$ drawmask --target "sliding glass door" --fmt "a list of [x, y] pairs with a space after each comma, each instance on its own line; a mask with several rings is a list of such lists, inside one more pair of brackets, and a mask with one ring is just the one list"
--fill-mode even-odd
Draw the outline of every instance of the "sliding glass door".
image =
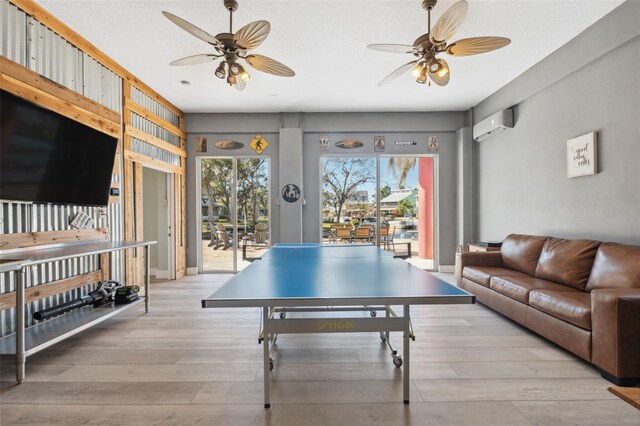
[[321, 206], [322, 212], [321, 238], [324, 243], [375, 243], [399, 256], [406, 257], [425, 269], [433, 269], [435, 264], [436, 228], [435, 206], [437, 198], [435, 177], [436, 157], [428, 156], [385, 156], [367, 157], [327, 156], [321, 158], [322, 184]]
[[231, 158], [199, 158], [200, 196], [199, 268], [201, 272], [236, 272], [247, 266], [251, 260], [257, 257], [270, 246], [270, 194], [269, 159], [261, 157], [233, 157]]

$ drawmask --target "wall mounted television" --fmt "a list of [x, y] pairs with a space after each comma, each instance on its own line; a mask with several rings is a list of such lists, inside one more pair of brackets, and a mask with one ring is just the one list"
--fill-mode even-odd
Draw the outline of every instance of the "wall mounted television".
[[114, 163], [118, 140], [113, 137], [47, 109], [32, 103], [5, 91], [0, 92], [0, 199], [5, 200], [45, 203], [96, 206], [107, 206]]

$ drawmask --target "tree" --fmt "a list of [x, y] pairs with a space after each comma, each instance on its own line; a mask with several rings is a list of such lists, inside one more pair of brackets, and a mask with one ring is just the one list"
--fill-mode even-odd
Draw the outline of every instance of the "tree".
[[380, 189], [380, 200], [381, 200], [387, 197], [391, 194], [391, 189], [389, 185], [386, 185]]
[[228, 215], [230, 211], [231, 189], [232, 161], [229, 159], [217, 159], [213, 160], [203, 160], [201, 170], [201, 185], [202, 193], [207, 194], [208, 215], [207, 219], [212, 225], [214, 222], [216, 209], [219, 205], [223, 206]]
[[325, 203], [331, 205], [334, 209], [336, 216], [336, 221], [340, 222], [343, 207], [353, 193], [363, 184], [374, 181], [376, 170], [372, 165], [372, 161], [368, 159], [350, 158], [343, 159], [327, 159], [324, 163], [323, 190]]
[[398, 187], [403, 189], [406, 182], [406, 179], [410, 171], [417, 165], [417, 160], [416, 156], [411, 158], [388, 158], [388, 166], [394, 177], [398, 177]]
[[244, 214], [251, 226], [255, 226], [261, 211], [266, 211], [268, 202], [267, 181], [268, 177], [265, 165], [265, 159], [259, 158], [253, 158], [251, 159], [242, 159], [237, 162], [238, 190], [237, 194], [238, 206]]
[[397, 212], [397, 216], [403, 217], [406, 215], [412, 215], [414, 211], [415, 207], [412, 202], [407, 199], [403, 199], [398, 205]]

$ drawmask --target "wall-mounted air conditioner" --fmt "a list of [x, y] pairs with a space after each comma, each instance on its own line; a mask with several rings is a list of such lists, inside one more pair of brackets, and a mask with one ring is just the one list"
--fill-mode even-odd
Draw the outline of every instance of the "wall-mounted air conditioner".
[[503, 132], [510, 128], [513, 128], [513, 109], [507, 109], [494, 114], [485, 119], [473, 126], [473, 138], [478, 141], [483, 141]]

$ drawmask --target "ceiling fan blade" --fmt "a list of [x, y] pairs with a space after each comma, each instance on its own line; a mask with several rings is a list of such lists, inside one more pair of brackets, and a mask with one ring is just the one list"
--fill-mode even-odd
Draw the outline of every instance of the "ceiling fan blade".
[[401, 66], [386, 77], [378, 83], [378, 88], [386, 84], [412, 69], [418, 62], [418, 60], [414, 60]]
[[235, 33], [234, 38], [235, 42], [242, 48], [246, 50], [251, 50], [257, 47], [266, 39], [269, 34], [271, 27], [270, 22], [263, 20], [259, 20], [248, 24], [241, 28]]
[[176, 66], [191, 65], [200, 64], [208, 62], [215, 60], [217, 56], [210, 54], [198, 54], [175, 60], [170, 63], [171, 66]]
[[390, 53], [397, 53], [401, 54], [406, 53], [413, 53], [413, 46], [400, 44], [370, 44], [366, 46], [370, 49], [383, 52]]
[[291, 77], [295, 76], [295, 72], [285, 65], [275, 60], [265, 56], [257, 54], [252, 55], [248, 55], [245, 59], [250, 66], [257, 70], [278, 76], [287, 77]]
[[510, 39], [503, 37], [475, 37], [458, 40], [452, 43], [446, 48], [446, 53], [455, 56], [466, 56], [484, 53], [499, 49], [508, 45], [511, 41]]
[[430, 39], [433, 44], [440, 44], [451, 38], [457, 31], [465, 19], [468, 7], [468, 3], [464, 0], [461, 0], [449, 8], [440, 18], [431, 30]]
[[441, 71], [431, 72], [428, 73], [430, 79], [436, 84], [440, 86], [446, 86], [449, 82], [451, 72], [448, 64], [446, 60], [442, 59], [438, 59], [438, 62], [448, 71], [444, 75]]
[[164, 11], [162, 13], [165, 17], [178, 26], [192, 35], [205, 42], [217, 47], [222, 47], [222, 44], [213, 36], [205, 31], [183, 19], [176, 16], [168, 12]]

